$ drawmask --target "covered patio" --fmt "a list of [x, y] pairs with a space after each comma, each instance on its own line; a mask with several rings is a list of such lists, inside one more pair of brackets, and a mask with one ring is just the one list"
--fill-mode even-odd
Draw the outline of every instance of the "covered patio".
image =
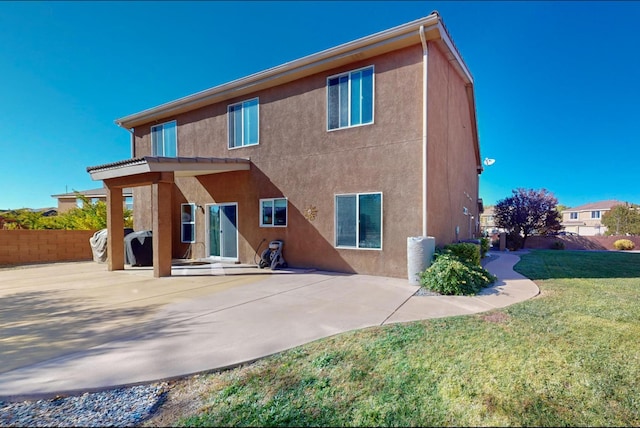
[[124, 270], [125, 263], [123, 201], [123, 189], [142, 186], [151, 186], [152, 202], [151, 210], [152, 218], [153, 271], [154, 277], [162, 277], [171, 276], [172, 250], [172, 191], [176, 177], [190, 177], [250, 169], [250, 159], [246, 158], [163, 157], [147, 156], [86, 168], [94, 181], [102, 180], [107, 191], [107, 262], [109, 271]]

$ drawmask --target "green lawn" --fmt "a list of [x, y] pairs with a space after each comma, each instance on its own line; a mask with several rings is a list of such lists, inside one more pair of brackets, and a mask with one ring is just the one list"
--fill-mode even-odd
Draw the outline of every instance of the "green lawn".
[[640, 426], [640, 253], [549, 251], [540, 250], [523, 256], [516, 270], [535, 280], [542, 292], [539, 297], [504, 309], [482, 314], [366, 329], [315, 342], [234, 370], [207, 376], [208, 392], [201, 411], [181, 421], [184, 425], [285, 426], [564, 426]]

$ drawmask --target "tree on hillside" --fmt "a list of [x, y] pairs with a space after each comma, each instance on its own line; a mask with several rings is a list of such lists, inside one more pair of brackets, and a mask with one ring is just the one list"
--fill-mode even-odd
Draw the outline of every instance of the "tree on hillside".
[[570, 208], [570, 207], [565, 205], [559, 204], [556, 206], [556, 210], [562, 217], [562, 211], [564, 211]]
[[607, 227], [606, 235], [623, 235], [627, 234], [634, 235], [640, 235], [640, 208], [637, 206], [617, 205], [603, 215], [601, 219], [602, 224]]
[[497, 227], [504, 228], [508, 233], [512, 240], [519, 241], [513, 246], [517, 248], [524, 248], [527, 238], [535, 233], [544, 234], [561, 229], [560, 216], [556, 209], [557, 200], [553, 194], [544, 189], [539, 190], [518, 188], [512, 191], [512, 196], [508, 197], [497, 202], [494, 215]]
[[42, 213], [23, 208], [23, 209], [14, 210], [3, 212], [2, 227], [4, 229], [8, 229], [12, 230], [19, 229], [37, 229], [39, 221], [42, 216]]
[[[21, 229], [51, 229], [74, 230], [98, 230], [106, 228], [107, 222], [107, 214], [106, 203], [102, 201], [93, 202], [83, 195], [77, 193], [77, 197], [83, 200], [82, 207], [76, 207], [64, 213], [49, 217], [43, 216], [41, 212], [36, 212], [26, 209], [3, 213], [5, 225], [4, 228]], [[131, 210], [124, 209], [124, 223], [125, 227], [132, 227], [133, 222]]]

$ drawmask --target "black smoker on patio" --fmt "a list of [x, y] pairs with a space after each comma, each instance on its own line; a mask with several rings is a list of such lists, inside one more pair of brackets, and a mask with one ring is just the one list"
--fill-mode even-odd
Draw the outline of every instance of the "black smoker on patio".
[[124, 239], [125, 253], [125, 264], [129, 264], [132, 266], [153, 266], [153, 256], [152, 231], [147, 230], [145, 231], [133, 232], [126, 235]]

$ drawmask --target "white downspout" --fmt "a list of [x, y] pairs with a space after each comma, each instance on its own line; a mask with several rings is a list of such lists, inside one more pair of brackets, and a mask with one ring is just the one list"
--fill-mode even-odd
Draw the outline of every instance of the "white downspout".
[[427, 236], [427, 170], [427, 102], [428, 62], [428, 51], [426, 38], [424, 29], [424, 25], [420, 25], [420, 37], [423, 49], [423, 119], [422, 142], [422, 158], [423, 162], [422, 169], [422, 236]]
[[420, 285], [420, 281], [419, 274], [429, 267], [433, 258], [435, 251], [435, 238], [427, 235], [427, 133], [428, 129], [427, 125], [428, 65], [428, 49], [424, 25], [421, 25], [419, 31], [420, 38], [423, 50], [423, 109], [422, 150], [422, 236], [407, 238], [407, 269], [409, 284], [414, 285]]
[[130, 133], [130, 140], [131, 154], [131, 158], [134, 159], [136, 158], [135, 142], [134, 129], [135, 128], [127, 129]]

